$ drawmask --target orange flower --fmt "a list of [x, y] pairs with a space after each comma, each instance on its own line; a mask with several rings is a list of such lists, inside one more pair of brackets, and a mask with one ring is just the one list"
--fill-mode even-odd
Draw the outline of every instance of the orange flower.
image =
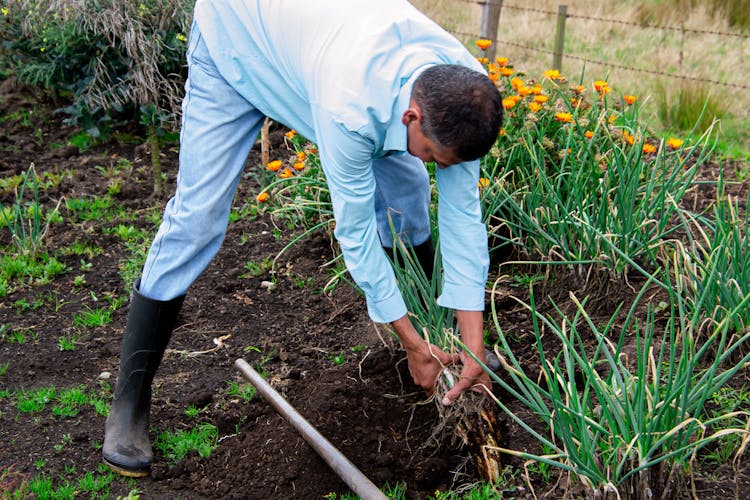
[[317, 154], [318, 150], [316, 147], [311, 147], [311, 148], [307, 150], [307, 154]]
[[669, 138], [666, 142], [666, 143], [670, 148], [674, 149], [678, 149], [684, 144], [684, 140], [677, 138], [672, 137], [674, 138]]
[[560, 79], [560, 72], [555, 69], [552, 69], [544, 71], [543, 76], [551, 80], [555, 80]]
[[488, 63], [489, 59], [486, 57], [476, 57], [477, 61], [484, 65]]
[[625, 140], [629, 145], [633, 145], [635, 141], [635, 137], [628, 132], [629, 131], [624, 130], [623, 132], [623, 136]]
[[522, 97], [532, 94], [532, 88], [528, 87], [524, 85], [521, 85], [516, 89], [519, 95]]
[[509, 61], [510, 60], [506, 57], [497, 57], [495, 60], [497, 64], [501, 67], [502, 67], [506, 66]]
[[291, 169], [289, 167], [285, 167], [284, 170], [279, 173], [279, 177], [282, 178], [286, 179], [287, 178], [292, 177], [293, 173]]
[[506, 67], [502, 67], [502, 65], [499, 70], [500, 75], [506, 77], [510, 76], [514, 74], [514, 70]]
[[539, 84], [537, 84], [531, 87], [531, 93], [535, 95], [541, 95], [543, 90], [541, 85]]
[[571, 87], [571, 90], [576, 94], [581, 94], [585, 91], [585, 87], [582, 85], [575, 85]]
[[590, 139], [592, 138], [594, 134], [593, 131], [588, 130], [584, 132], [584, 137], [588, 139]]
[[288, 139], [290, 139], [294, 138], [297, 134], [295, 130], [293, 129], [285, 133], [285, 137]]
[[282, 164], [282, 160], [276, 160], [269, 162], [267, 165], [267, 169], [271, 171], [277, 171], [281, 168]]
[[642, 152], [648, 154], [655, 153], [657, 150], [656, 146], [652, 144], [646, 143], [644, 143], [642, 147]]
[[593, 82], [594, 89], [601, 95], [599, 96], [603, 96], [605, 95], [611, 91], [611, 88], [609, 87], [607, 82], [602, 80], [597, 80]]
[[506, 133], [506, 132], [504, 128], [500, 128], [498, 136], [501, 137], [505, 135]]
[[511, 80], [511, 85], [516, 91], [519, 87], [524, 86], [524, 81], [520, 78], [516, 77], [512, 79]]
[[490, 181], [488, 178], [484, 178], [482, 177], [479, 179], [478, 186], [480, 189], [489, 187], [490, 183]]
[[528, 104], [528, 107], [531, 112], [535, 113], [542, 109], [542, 104], [533, 101]]
[[571, 98], [571, 100], [570, 102], [572, 107], [577, 108], [581, 101], [579, 99], [575, 98]]
[[534, 101], [540, 104], [542, 104], [548, 101], [549, 100], [549, 96], [545, 95], [535, 95], [534, 100]]
[[492, 83], [496, 83], [499, 77], [500, 76], [498, 72], [491, 71], [488, 73], [488, 77], [494, 82]]
[[293, 166], [294, 170], [299, 171], [303, 170], [305, 168], [305, 164], [304, 161], [300, 161], [293, 164]]
[[505, 109], [509, 110], [514, 107], [517, 103], [517, 100], [512, 97], [502, 98], [502, 104]]
[[488, 39], [480, 39], [475, 42], [478, 47], [483, 51], [484, 51], [492, 45], [492, 41]]
[[266, 192], [260, 192], [256, 197], [257, 202], [263, 203], [264, 202], [268, 201], [269, 197], [269, 194]]
[[623, 99], [628, 105], [632, 105], [637, 101], [638, 97], [639, 96], [631, 95], [625, 95], [624, 94]]
[[300, 151], [296, 152], [297, 161], [303, 161], [306, 159], [307, 155], [304, 151]]
[[555, 119], [560, 122], [564, 123], [568, 123], [572, 121], [573, 116], [571, 113], [565, 112], [559, 112], [555, 113]]

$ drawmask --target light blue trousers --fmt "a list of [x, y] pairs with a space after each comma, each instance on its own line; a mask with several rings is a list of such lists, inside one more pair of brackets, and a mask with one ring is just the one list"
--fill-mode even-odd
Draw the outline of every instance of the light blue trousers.
[[[140, 294], [156, 300], [169, 300], [184, 294], [217, 253], [225, 237], [232, 202], [250, 150], [257, 138], [266, 117], [224, 80], [213, 63], [197, 26], [193, 24], [187, 56], [189, 71], [182, 108], [179, 163], [176, 192], [166, 205], [162, 221], [145, 262], [140, 283]], [[417, 245], [427, 241], [431, 234], [429, 216], [430, 191], [429, 176], [422, 162], [408, 153], [373, 160], [373, 167], [376, 183], [375, 206], [379, 235], [384, 246], [391, 247], [393, 241], [389, 218], [393, 220], [396, 231], [405, 241]]]

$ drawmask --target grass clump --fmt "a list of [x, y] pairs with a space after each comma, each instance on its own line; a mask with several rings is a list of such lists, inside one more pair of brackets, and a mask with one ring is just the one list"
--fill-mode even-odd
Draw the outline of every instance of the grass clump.
[[196, 451], [201, 458], [207, 458], [218, 445], [218, 428], [212, 424], [206, 423], [201, 423], [191, 429], [185, 430], [168, 431], [158, 435], [154, 442], [154, 447], [162, 452], [169, 462], [174, 464], [188, 455], [191, 451]]

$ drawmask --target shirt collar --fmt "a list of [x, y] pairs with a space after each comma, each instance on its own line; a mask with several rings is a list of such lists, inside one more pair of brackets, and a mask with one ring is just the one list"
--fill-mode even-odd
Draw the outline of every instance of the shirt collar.
[[400, 91], [393, 108], [393, 112], [391, 120], [386, 130], [383, 145], [383, 151], [388, 155], [397, 152], [407, 152], [407, 128], [402, 122], [402, 116], [404, 112], [410, 105], [412, 91], [414, 83], [421, 72], [430, 66], [423, 66], [413, 73], [401, 86]]

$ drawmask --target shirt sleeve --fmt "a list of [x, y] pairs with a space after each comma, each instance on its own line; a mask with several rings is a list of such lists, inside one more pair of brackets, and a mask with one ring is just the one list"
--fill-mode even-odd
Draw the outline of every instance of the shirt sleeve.
[[442, 293], [438, 299], [438, 305], [460, 310], [484, 311], [485, 286], [489, 267], [489, 258], [486, 226], [482, 219], [478, 185], [479, 177], [479, 160], [449, 166], [443, 169], [436, 169], [436, 176], [439, 200], [438, 219], [441, 250], [444, 274], [444, 283]]
[[393, 270], [383, 251], [377, 230], [374, 206], [375, 192], [375, 180], [372, 167], [373, 142], [362, 135], [349, 131], [341, 124], [329, 119], [316, 124], [322, 166], [328, 183], [336, 225], [334, 234], [341, 248], [347, 268], [354, 280], [365, 294], [369, 316], [374, 322], [387, 323], [403, 317], [408, 311], [397, 284]]

